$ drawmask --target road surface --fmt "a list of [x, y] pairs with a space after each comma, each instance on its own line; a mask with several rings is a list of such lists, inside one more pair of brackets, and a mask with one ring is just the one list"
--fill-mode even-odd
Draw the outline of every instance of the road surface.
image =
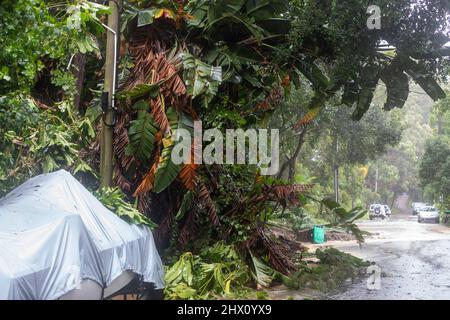
[[[335, 242], [333, 246], [343, 251], [373, 262], [380, 268], [379, 289], [375, 283], [375, 275], [371, 277], [368, 275], [356, 283], [347, 285], [340, 293], [329, 295], [327, 299], [367, 299], [371, 300], [386, 299], [392, 300], [401, 299], [450, 299], [450, 228], [442, 225], [430, 224], [419, 224], [416, 217], [407, 215], [400, 215], [387, 221], [367, 221], [359, 224], [362, 229], [375, 234], [360, 247], [356, 244], [347, 242], [343, 243]], [[369, 288], [367, 282], [370, 277]]]

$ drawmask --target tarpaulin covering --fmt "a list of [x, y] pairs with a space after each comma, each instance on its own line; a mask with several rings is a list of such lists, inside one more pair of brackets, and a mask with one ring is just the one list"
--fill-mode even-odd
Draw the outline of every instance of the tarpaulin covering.
[[61, 170], [57, 172], [38, 176], [29, 180], [0, 200], [0, 299], [55, 299], [77, 287], [83, 279], [90, 279], [105, 287], [126, 270], [142, 275], [144, 281], [154, 283], [157, 289], [163, 288], [164, 268], [157, 252], [151, 231], [147, 227], [128, 224], [105, 207], [68, 172]]

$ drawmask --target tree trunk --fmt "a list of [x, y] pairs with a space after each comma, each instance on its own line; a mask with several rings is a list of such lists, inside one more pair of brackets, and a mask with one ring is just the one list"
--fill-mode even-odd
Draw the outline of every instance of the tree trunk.
[[391, 211], [394, 206], [395, 201], [397, 196], [397, 192], [394, 192], [391, 202], [390, 207], [391, 209]]
[[333, 139], [333, 149], [334, 149], [336, 153], [335, 154], [333, 167], [334, 169], [334, 182], [335, 200], [338, 204], [339, 202], [339, 168], [337, 159], [338, 153], [338, 138], [336, 132]]
[[378, 165], [376, 166], [375, 181], [375, 185], [374, 189], [375, 193], [378, 193], [378, 184], [379, 172]]
[[287, 159], [281, 166], [281, 167], [276, 177], [278, 179], [282, 179], [283, 175], [283, 174], [288, 167], [289, 163], [289, 159]]
[[442, 135], [443, 133], [443, 114], [440, 114], [437, 118], [437, 125], [438, 135]]
[[277, 176], [277, 179], [281, 179], [285, 170], [289, 168], [288, 175], [288, 182], [293, 183], [295, 178], [296, 170], [296, 162], [301, 149], [304, 143], [305, 139], [306, 131], [307, 133], [306, 128], [301, 131], [301, 132], [298, 140], [296, 149], [293, 154], [291, 158], [287, 159], [282, 165]]
[[294, 157], [293, 160], [292, 158], [289, 164], [289, 172], [288, 179], [289, 183], [293, 183], [295, 181], [296, 167], [296, 156], [294, 161]]
[[[354, 174], [350, 171], [348, 166], [345, 166], [345, 172], [344, 170], [346, 181], [347, 190], [348, 190], [351, 197], [351, 203], [352, 209], [355, 207], [356, 193], [355, 183], [356, 184], [354, 177]], [[350, 186], [350, 189], [348, 189], [348, 186]]]
[[75, 76], [76, 80], [76, 93], [74, 97], [74, 104], [75, 110], [79, 112], [80, 110], [80, 104], [83, 87], [84, 80], [85, 76], [85, 71], [86, 57], [85, 55], [81, 53], [76, 53], [73, 59], [73, 75]]

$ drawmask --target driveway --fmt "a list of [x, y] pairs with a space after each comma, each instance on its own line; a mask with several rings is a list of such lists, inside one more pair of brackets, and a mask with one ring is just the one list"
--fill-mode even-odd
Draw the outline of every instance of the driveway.
[[[450, 229], [443, 225], [425, 224], [419, 224], [415, 216], [401, 215], [386, 221], [366, 221], [359, 224], [362, 229], [376, 234], [367, 240], [361, 247], [353, 242], [339, 242], [327, 243], [343, 251], [373, 262], [378, 267], [372, 268], [377, 272], [372, 276], [368, 276], [356, 283], [348, 285], [339, 293], [327, 296], [328, 299], [368, 299], [372, 300], [385, 299], [450, 299]], [[378, 269], [380, 276], [376, 277]], [[379, 279], [378, 286], [375, 279]]]

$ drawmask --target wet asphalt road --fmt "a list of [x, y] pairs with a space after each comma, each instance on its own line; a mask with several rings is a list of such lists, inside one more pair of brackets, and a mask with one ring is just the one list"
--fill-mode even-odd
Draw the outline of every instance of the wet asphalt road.
[[[367, 285], [368, 275], [355, 283], [346, 285], [340, 293], [329, 295], [327, 299], [347, 299], [356, 300], [360, 299], [377, 300], [382, 299], [386, 300], [409, 299], [450, 299], [450, 228], [442, 225], [428, 224], [419, 224], [416, 217], [404, 215], [405, 216], [394, 217], [387, 221], [367, 221], [359, 224], [361, 228], [375, 234], [360, 247], [354, 243], [341, 243], [337, 242], [332, 245], [343, 251], [373, 262], [381, 269], [379, 289], [369, 290]], [[373, 276], [370, 280], [374, 280]]]

